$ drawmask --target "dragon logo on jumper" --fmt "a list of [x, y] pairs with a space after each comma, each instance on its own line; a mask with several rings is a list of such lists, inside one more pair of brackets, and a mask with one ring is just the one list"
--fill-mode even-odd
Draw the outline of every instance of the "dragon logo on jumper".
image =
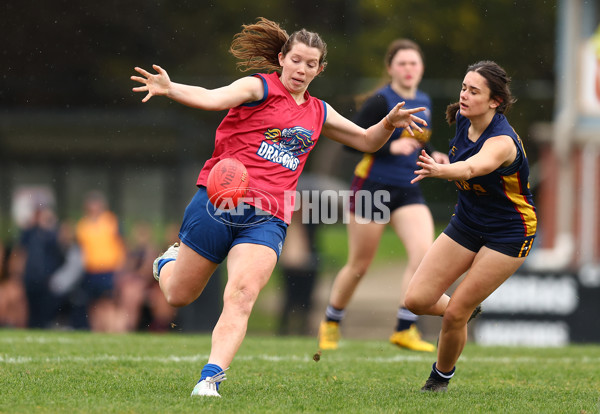
[[310, 151], [316, 142], [312, 140], [312, 135], [314, 131], [311, 131], [301, 127], [293, 127], [291, 128], [286, 128], [282, 130], [277, 128], [268, 129], [265, 133], [265, 139], [261, 144], [257, 152], [258, 155], [267, 160], [281, 165], [291, 170], [296, 170], [300, 163], [298, 157]]

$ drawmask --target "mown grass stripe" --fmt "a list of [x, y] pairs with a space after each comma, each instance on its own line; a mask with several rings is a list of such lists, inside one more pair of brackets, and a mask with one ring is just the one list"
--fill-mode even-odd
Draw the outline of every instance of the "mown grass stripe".
[[[43, 363], [79, 362], [83, 363], [94, 362], [146, 362], [169, 363], [190, 363], [203, 362], [208, 359], [209, 355], [182, 356], [172, 355], [160, 357], [129, 355], [111, 355], [107, 354], [91, 356], [30, 357], [28, 356], [0, 354], [0, 363], [11, 364]], [[575, 363], [600, 363], [600, 357], [595, 358], [583, 356], [579, 358], [549, 357], [540, 358], [534, 357], [472, 357], [462, 356], [460, 362], [474, 363], [519, 364], [536, 364], [543, 361], [566, 364]], [[341, 363], [359, 362], [380, 363], [384, 364], [395, 363], [418, 362], [418, 363], [431, 361], [435, 359], [435, 355], [400, 355], [389, 357], [345, 357], [336, 355], [335, 357], [326, 357], [330, 362]], [[261, 354], [262, 355], [238, 355], [234, 361], [300, 362], [310, 362], [313, 358], [309, 355], [289, 355], [285, 356]]]

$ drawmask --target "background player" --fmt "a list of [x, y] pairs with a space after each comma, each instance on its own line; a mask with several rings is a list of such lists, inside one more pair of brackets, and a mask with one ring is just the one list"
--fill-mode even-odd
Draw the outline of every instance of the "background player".
[[[366, 153], [356, 167], [351, 187], [352, 192], [367, 191], [373, 194], [379, 191], [386, 191], [390, 196], [389, 201], [383, 203], [389, 212], [384, 220], [376, 220], [377, 215], [382, 216], [382, 211], [375, 202], [376, 197], [351, 199], [348, 224], [348, 261], [338, 273], [333, 284], [325, 317], [319, 328], [319, 347], [324, 350], [337, 349], [340, 336], [340, 323], [345, 315], [347, 307], [359, 283], [367, 271], [377, 251], [380, 240], [387, 224], [391, 224], [406, 249], [408, 258], [400, 288], [400, 307], [397, 313], [397, 322], [395, 331], [390, 338], [390, 343], [412, 350], [433, 352], [436, 348], [431, 344], [423, 341], [416, 325], [417, 316], [404, 307], [404, 294], [409, 281], [434, 238], [434, 222], [418, 184], [411, 184], [419, 151], [425, 146], [434, 159], [441, 164], [448, 163], [448, 155], [436, 151], [428, 144], [431, 134], [431, 128], [424, 128], [422, 132], [411, 135], [407, 131], [397, 130], [383, 147], [374, 153]], [[431, 101], [428, 95], [418, 89], [424, 70], [423, 53], [416, 43], [407, 39], [397, 39], [389, 45], [385, 57], [386, 77], [390, 79], [385, 86], [377, 90], [362, 106], [355, 120], [358, 125], [365, 127], [376, 124], [399, 102], [406, 102], [405, 108], [427, 107], [422, 116], [429, 124], [431, 116]], [[365, 204], [364, 200], [370, 200], [370, 204]]]

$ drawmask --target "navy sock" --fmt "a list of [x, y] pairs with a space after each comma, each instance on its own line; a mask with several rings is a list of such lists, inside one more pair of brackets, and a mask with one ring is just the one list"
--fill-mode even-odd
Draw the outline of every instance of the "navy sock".
[[418, 316], [413, 313], [404, 307], [400, 307], [397, 313], [397, 322], [396, 331], [401, 331], [409, 329], [418, 319]]
[[[201, 373], [201, 377], [199, 381], [199, 382], [203, 380], [208, 377], [213, 377], [223, 371], [223, 370], [219, 365], [207, 363], [203, 368]], [[217, 391], [218, 390], [220, 383], [216, 383], [217, 387]]]
[[344, 317], [345, 315], [345, 310], [343, 309], [338, 309], [330, 305], [326, 308], [325, 320], [329, 322], [333, 322], [340, 323]]
[[435, 361], [432, 366], [432, 370], [430, 374], [430, 378], [433, 378], [439, 381], [445, 382], [449, 382], [449, 381], [453, 376], [455, 372], [455, 367], [449, 372], [443, 372], [437, 369]]

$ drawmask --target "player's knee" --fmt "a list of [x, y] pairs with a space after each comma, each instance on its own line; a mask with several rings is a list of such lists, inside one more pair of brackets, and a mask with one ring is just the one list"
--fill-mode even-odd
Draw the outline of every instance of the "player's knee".
[[406, 294], [404, 301], [404, 307], [416, 315], [420, 315], [425, 313], [425, 311], [430, 305], [425, 303], [424, 301], [419, 299], [419, 297], [413, 294], [409, 290]]
[[167, 302], [170, 306], [177, 308], [189, 305], [195, 299], [187, 292], [180, 289], [176, 290], [172, 289], [171, 290], [165, 291], [164, 295]]
[[224, 305], [229, 307], [230, 306], [236, 308], [238, 312], [249, 315], [258, 296], [258, 292], [254, 292], [252, 289], [240, 287], [238, 288], [232, 289], [224, 295]]
[[462, 326], [466, 324], [470, 315], [471, 314], [463, 310], [462, 310], [455, 306], [448, 306], [443, 316], [444, 323], [449, 327], [453, 327], [454, 326], [458, 327]]
[[359, 279], [360, 279], [366, 274], [369, 267], [369, 263], [361, 262], [357, 263], [348, 263], [347, 267], [350, 273], [355, 277]]

